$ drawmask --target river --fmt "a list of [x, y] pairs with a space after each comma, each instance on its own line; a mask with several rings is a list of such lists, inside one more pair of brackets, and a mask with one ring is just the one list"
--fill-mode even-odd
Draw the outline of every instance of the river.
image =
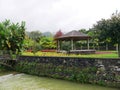
[[7, 71], [5, 72], [0, 71], [0, 90], [119, 90], [115, 88], [111, 88], [99, 86], [87, 84], [83, 84], [71, 82], [63, 80], [54, 79], [50, 78], [41, 77], [30, 75], [24, 74], [22, 73], [8, 72]]

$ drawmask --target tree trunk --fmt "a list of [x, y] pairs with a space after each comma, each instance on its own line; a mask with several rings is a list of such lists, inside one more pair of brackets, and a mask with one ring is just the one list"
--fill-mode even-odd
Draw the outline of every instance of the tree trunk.
[[82, 50], [81, 46], [80, 45], [80, 50]]
[[108, 49], [108, 43], [106, 43], [106, 52]]
[[118, 43], [116, 46], [116, 51], [118, 51]]
[[93, 48], [95, 51], [95, 44], [93, 44]]
[[118, 43], [118, 57], [120, 57], [120, 43]]
[[98, 49], [99, 50], [100, 50], [99, 43], [97, 47]]

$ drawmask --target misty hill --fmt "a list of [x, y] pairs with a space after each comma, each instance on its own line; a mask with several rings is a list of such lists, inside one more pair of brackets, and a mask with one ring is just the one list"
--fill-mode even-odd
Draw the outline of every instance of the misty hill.
[[50, 32], [45, 32], [41, 34], [44, 36], [45, 36], [49, 37], [54, 35]]

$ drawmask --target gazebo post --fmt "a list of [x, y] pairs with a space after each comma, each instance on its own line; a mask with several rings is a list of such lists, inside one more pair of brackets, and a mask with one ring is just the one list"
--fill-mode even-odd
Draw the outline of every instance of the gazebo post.
[[73, 50], [74, 49], [73, 44], [74, 46], [73, 39], [71, 39], [71, 40], [71, 49]]
[[89, 49], [89, 39], [88, 37], [87, 43], [88, 51]]
[[60, 41], [58, 39], [58, 51], [60, 51]]

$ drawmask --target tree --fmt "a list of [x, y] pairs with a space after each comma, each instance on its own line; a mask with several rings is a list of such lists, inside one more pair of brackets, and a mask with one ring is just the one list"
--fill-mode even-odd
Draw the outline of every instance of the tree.
[[26, 33], [28, 37], [36, 42], [39, 42], [41, 37], [42, 37], [42, 33], [38, 31], [34, 31], [30, 32], [26, 32]]
[[91, 37], [90, 41], [94, 50], [95, 49], [97, 48], [99, 50], [100, 39], [99, 38], [99, 30], [98, 30], [95, 28], [90, 28], [87, 32], [87, 34]]
[[31, 52], [33, 45], [34, 47], [35, 42], [34, 44], [34, 40], [33, 40], [26, 35], [24, 41], [24, 49], [26, 50], [30, 50]]
[[40, 43], [40, 41], [42, 37], [42, 33], [38, 31], [33, 31], [31, 32], [26, 32], [26, 40], [24, 42], [26, 46], [26, 49], [32, 50], [32, 51], [35, 56], [35, 52], [36, 53], [42, 49]]
[[61, 49], [67, 51], [68, 55], [70, 51], [71, 50], [70, 41], [65, 42], [67, 41], [63, 41], [61, 45]]
[[55, 49], [56, 47], [55, 42], [53, 37], [44, 37], [46, 36], [42, 37], [40, 41], [40, 46], [41, 44], [42, 49]]
[[17, 23], [11, 23], [10, 20], [5, 20], [5, 21], [0, 23], [0, 50], [5, 50], [12, 51], [17, 54], [20, 52], [21, 52], [21, 51], [23, 47], [23, 43], [25, 36], [25, 22], [21, 22], [21, 24]]
[[116, 12], [117, 13], [113, 13], [111, 17], [112, 18], [107, 19], [103, 19], [99, 21], [98, 21], [96, 25], [94, 25], [94, 29], [95, 28], [98, 30], [100, 39], [102, 40], [109, 41], [107, 42], [111, 41], [111, 43], [116, 44], [118, 44], [118, 55], [120, 58], [120, 13]]
[[56, 35], [55, 33], [54, 38], [56, 38], [62, 36], [63, 34], [60, 29], [57, 33], [56, 31]]
[[87, 30], [85, 29], [80, 29], [79, 32], [81, 32], [85, 34], [87, 34]]

